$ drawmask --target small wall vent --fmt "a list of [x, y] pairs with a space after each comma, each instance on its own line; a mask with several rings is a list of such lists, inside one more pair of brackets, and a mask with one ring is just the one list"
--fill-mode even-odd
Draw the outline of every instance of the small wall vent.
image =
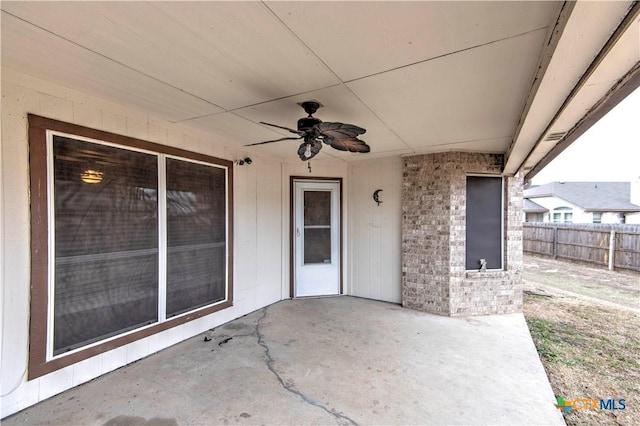
[[556, 132], [552, 133], [549, 133], [544, 140], [547, 141], [558, 141], [562, 139], [566, 134], [568, 132]]

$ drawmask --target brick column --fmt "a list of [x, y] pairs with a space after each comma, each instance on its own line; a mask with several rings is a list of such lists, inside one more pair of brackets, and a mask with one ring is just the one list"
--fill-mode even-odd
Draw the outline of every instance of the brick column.
[[503, 160], [503, 155], [453, 152], [404, 157], [404, 164], [402, 197], [403, 307], [449, 316], [520, 312], [522, 307], [522, 180], [518, 177], [505, 178], [504, 223], [504, 271], [465, 271], [466, 197], [466, 175], [471, 174], [500, 174]]

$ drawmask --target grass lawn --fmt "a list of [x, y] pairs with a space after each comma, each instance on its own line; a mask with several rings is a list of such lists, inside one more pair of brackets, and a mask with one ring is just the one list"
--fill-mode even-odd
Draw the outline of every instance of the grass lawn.
[[[557, 261], [550, 270], [547, 265], [539, 266], [542, 261], [535, 258], [529, 262], [536, 262], [538, 268], [527, 267], [525, 258], [525, 288], [535, 292], [550, 293], [553, 297], [524, 294], [524, 314], [556, 397], [561, 397], [568, 401], [579, 399], [615, 399], [617, 408], [621, 408], [619, 400], [624, 398], [625, 410], [606, 410], [574, 409], [564, 415], [568, 425], [596, 424], [601, 425], [640, 425], [640, 315], [633, 306], [638, 301], [631, 300], [629, 304], [617, 306], [605, 297], [601, 302], [592, 296], [585, 298], [550, 283], [544, 271], [552, 271], [558, 280], [562, 282], [563, 266]], [[587, 266], [583, 274], [583, 280], [604, 294], [611, 285], [610, 281], [604, 282], [591, 280]], [[613, 279], [621, 279], [628, 283], [636, 284], [640, 293], [640, 274], [623, 274]], [[570, 265], [573, 276], [580, 266]], [[632, 292], [631, 297], [640, 297]]]

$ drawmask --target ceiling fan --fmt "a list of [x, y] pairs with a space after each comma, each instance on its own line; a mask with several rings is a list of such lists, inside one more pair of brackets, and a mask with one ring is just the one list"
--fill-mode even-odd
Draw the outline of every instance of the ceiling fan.
[[323, 142], [338, 150], [345, 151], [364, 153], [370, 152], [370, 147], [363, 141], [357, 138], [357, 136], [366, 132], [366, 129], [354, 125], [337, 122], [323, 122], [319, 119], [312, 116], [321, 106], [319, 102], [315, 101], [307, 101], [300, 104], [308, 115], [298, 120], [297, 125], [297, 130], [286, 127], [264, 122], [259, 122], [262, 124], [286, 130], [299, 136], [295, 137], [286, 137], [273, 140], [249, 144], [244, 146], [252, 146], [277, 142], [287, 140], [293, 140], [304, 139], [304, 142], [300, 145], [297, 153], [302, 161], [308, 161], [319, 153], [322, 147]]

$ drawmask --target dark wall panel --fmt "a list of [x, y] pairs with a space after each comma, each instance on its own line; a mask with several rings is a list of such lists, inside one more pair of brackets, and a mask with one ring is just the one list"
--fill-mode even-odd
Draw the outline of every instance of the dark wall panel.
[[466, 270], [481, 269], [480, 259], [486, 259], [486, 269], [502, 269], [502, 212], [503, 208], [502, 177], [496, 177], [468, 176], [466, 188]]

